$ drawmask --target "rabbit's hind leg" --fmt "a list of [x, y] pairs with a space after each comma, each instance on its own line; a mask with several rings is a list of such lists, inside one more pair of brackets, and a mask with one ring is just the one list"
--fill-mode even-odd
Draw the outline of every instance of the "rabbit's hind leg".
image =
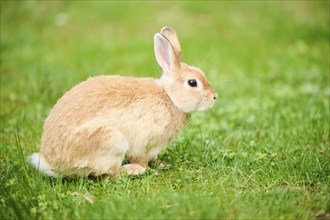
[[83, 150], [81, 147], [76, 149], [75, 158], [75, 163], [74, 167], [84, 167], [88, 169], [88, 175], [93, 176], [100, 176], [109, 175], [111, 179], [118, 177], [120, 174], [120, 169], [122, 162], [129, 147], [129, 144], [125, 136], [119, 131], [117, 129], [110, 126], [92, 126], [83, 128], [75, 135], [80, 134], [76, 138], [83, 142], [79, 146], [83, 145], [88, 146], [88, 150]]
[[97, 157], [95, 159], [98, 165], [99, 166], [95, 169], [101, 171], [100, 174], [106, 174], [110, 175], [111, 178], [116, 178], [120, 176], [120, 169], [124, 158], [126, 153], [129, 148], [129, 144], [125, 136], [119, 131], [115, 129], [111, 128], [109, 128], [106, 136], [107, 136], [102, 144], [104, 150], [99, 152]]

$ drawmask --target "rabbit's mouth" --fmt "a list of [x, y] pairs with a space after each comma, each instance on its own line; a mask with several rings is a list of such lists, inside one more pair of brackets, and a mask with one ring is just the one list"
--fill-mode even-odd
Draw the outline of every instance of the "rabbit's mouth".
[[212, 108], [215, 103], [216, 97], [214, 100], [214, 98], [212, 99], [208, 99], [201, 103], [200, 108], [199, 106], [198, 111], [204, 111], [209, 109]]

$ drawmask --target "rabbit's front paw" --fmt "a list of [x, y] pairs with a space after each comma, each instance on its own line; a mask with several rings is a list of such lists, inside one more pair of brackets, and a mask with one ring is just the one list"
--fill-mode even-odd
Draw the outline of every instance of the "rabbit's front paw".
[[146, 168], [141, 166], [142, 165], [136, 164], [126, 164], [122, 166], [121, 167], [121, 172], [127, 173], [128, 175], [135, 176], [143, 174], [146, 170]]

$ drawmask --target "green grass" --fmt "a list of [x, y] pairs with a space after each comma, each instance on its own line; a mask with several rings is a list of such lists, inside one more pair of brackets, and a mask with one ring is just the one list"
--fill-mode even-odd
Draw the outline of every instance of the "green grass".
[[[1, 2], [1, 71], [0, 219], [97, 219], [216, 219], [223, 218], [246, 219], [299, 219], [330, 218], [330, 183], [329, 104], [330, 93], [329, 76], [329, 1], [317, 2], [266, 2], [261, 1], [243, 2], [78, 2]], [[219, 95], [217, 102], [212, 111], [194, 114], [186, 128], [159, 157], [168, 164], [166, 169], [154, 168], [142, 176], [133, 178], [125, 176], [116, 182], [86, 179], [52, 179], [41, 175], [24, 162], [27, 156], [38, 150], [43, 123], [49, 112], [56, 102], [68, 89], [91, 76], [107, 74], [160, 77], [160, 70], [153, 55], [153, 34], [167, 24], [176, 29], [181, 39], [184, 61], [204, 69]], [[95, 197], [93, 204], [82, 196], [76, 196], [75, 192]]]

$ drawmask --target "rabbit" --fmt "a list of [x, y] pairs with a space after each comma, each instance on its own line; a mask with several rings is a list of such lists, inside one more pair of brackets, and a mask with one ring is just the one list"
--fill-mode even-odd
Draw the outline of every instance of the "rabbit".
[[[154, 48], [156, 59], [163, 72], [160, 79], [127, 77], [114, 75], [92, 77], [74, 87], [63, 95], [50, 112], [44, 124], [44, 128], [41, 140], [41, 147], [39, 153], [32, 154], [29, 158], [30, 163], [41, 172], [49, 176], [58, 177], [108, 176], [112, 178], [118, 178], [123, 172], [129, 175], [139, 175], [144, 173], [148, 167], [148, 162], [156, 159], [158, 154], [167, 147], [168, 143], [173, 140], [186, 123], [192, 112], [206, 110], [213, 106], [217, 98], [217, 94], [208, 81], [203, 71], [199, 68], [182, 63], [181, 48], [177, 34], [171, 27], [162, 27], [161, 32], [154, 35]], [[130, 163], [122, 165], [126, 158]]]

